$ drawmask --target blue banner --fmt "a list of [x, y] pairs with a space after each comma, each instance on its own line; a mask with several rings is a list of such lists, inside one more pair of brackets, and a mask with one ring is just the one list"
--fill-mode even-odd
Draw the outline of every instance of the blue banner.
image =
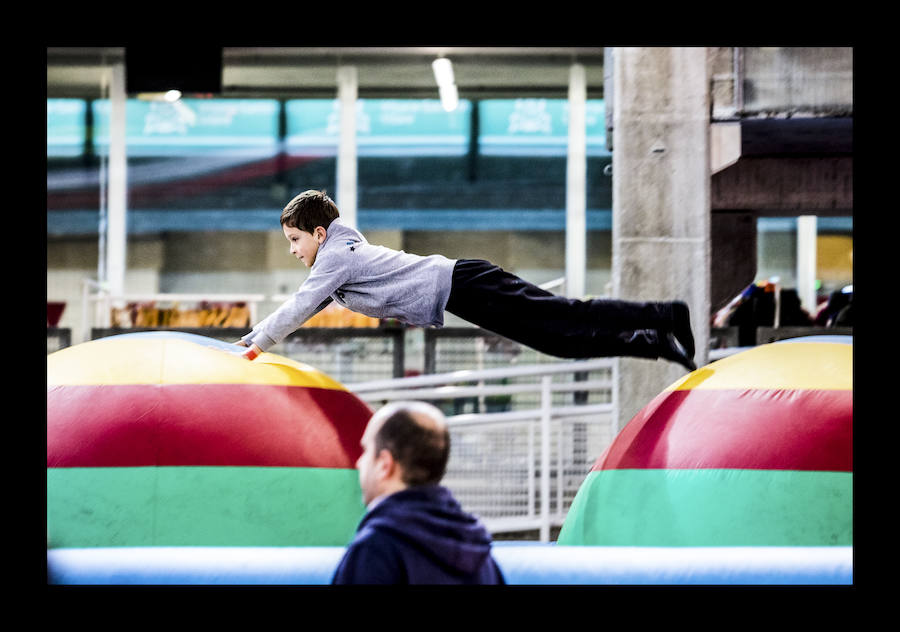
[[86, 140], [86, 114], [87, 106], [86, 101], [79, 99], [47, 99], [47, 157], [58, 157], [77, 156], [83, 153]]
[[[438, 100], [384, 99], [358, 99], [356, 106], [356, 131], [357, 151], [360, 156], [382, 155], [387, 156], [410, 155], [462, 155], [468, 151], [471, 103], [462, 100], [455, 111], [449, 113], [443, 110]], [[287, 126], [286, 146], [289, 153], [307, 155], [335, 155], [339, 138], [340, 103], [337, 99], [290, 100], [286, 104]]]
[[[278, 129], [279, 101], [272, 99], [192, 99], [188, 98], [173, 102], [128, 99], [126, 105], [126, 150], [129, 156], [164, 156], [218, 153], [259, 155], [273, 154], [278, 148]], [[98, 153], [104, 154], [108, 151], [110, 110], [110, 100], [98, 100], [93, 102], [95, 126], [95, 142]]]
[[[569, 105], [566, 99], [550, 99], [528, 98], [524, 99], [508, 99], [486, 100], [480, 102], [479, 152], [484, 155], [542, 155], [561, 156], [566, 155], [568, 145]], [[588, 155], [609, 155], [606, 140], [605, 102], [601, 100], [588, 100], [586, 104], [586, 130]]]

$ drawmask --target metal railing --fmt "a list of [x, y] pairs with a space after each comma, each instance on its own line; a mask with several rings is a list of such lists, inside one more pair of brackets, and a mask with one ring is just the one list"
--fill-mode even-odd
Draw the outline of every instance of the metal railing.
[[[466, 510], [478, 515], [493, 534], [538, 530], [540, 541], [550, 541], [551, 528], [561, 526], [571, 502], [596, 459], [614, 438], [616, 419], [615, 384], [617, 364], [613, 358], [478, 370], [464, 370], [441, 374], [347, 384], [347, 388], [374, 407], [398, 400], [430, 401], [446, 411], [459, 399], [505, 397], [506, 410], [447, 415], [451, 435], [451, 454], [443, 484], [450, 488]], [[539, 393], [538, 404], [533, 399], [517, 400], [516, 395]]]
[[244, 303], [248, 309], [250, 323], [256, 323], [258, 316], [258, 304], [268, 299], [265, 294], [232, 293], [130, 293], [117, 295], [112, 293], [100, 283], [93, 279], [85, 278], [82, 282], [82, 298], [81, 313], [82, 341], [91, 340], [91, 329], [108, 329], [114, 325], [111, 321], [111, 308], [116, 305], [123, 306], [130, 303], [195, 303], [199, 302], [214, 303]]

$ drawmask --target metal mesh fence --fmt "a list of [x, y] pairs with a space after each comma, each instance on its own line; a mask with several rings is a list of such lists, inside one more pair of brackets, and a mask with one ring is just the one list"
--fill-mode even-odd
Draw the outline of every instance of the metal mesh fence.
[[377, 329], [300, 329], [269, 351], [312, 366], [325, 373], [342, 384], [355, 383], [403, 376], [404, 369], [403, 348], [403, 330]]
[[[479, 516], [493, 532], [515, 532], [536, 528], [544, 501], [541, 490], [541, 436], [539, 420], [530, 421], [455, 425], [451, 427], [452, 451], [444, 481], [467, 511]], [[549, 514], [554, 525], [561, 525], [570, 506], [595, 460], [611, 442], [614, 436], [612, 415], [552, 420], [550, 427]]]
[[451, 455], [444, 481], [466, 510], [484, 517], [503, 518], [524, 516], [534, 512], [534, 479], [535, 465], [534, 454], [528, 454], [534, 447], [532, 424], [508, 423], [456, 427], [451, 430]]

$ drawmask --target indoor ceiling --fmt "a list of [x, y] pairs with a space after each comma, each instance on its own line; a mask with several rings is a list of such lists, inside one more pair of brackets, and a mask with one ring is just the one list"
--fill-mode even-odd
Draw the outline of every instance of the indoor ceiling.
[[[278, 98], [319, 98], [336, 96], [338, 66], [351, 65], [357, 68], [359, 98], [437, 98], [437, 88], [431, 64], [437, 57], [444, 56], [452, 60], [459, 97], [463, 99], [528, 97], [567, 98], [570, 68], [574, 62], [585, 66], [588, 98], [603, 98], [603, 47], [451, 47], [227, 47], [223, 49], [222, 96]], [[125, 57], [125, 47], [68, 48], [52, 47], [47, 49], [47, 97], [101, 98], [103, 69]]]

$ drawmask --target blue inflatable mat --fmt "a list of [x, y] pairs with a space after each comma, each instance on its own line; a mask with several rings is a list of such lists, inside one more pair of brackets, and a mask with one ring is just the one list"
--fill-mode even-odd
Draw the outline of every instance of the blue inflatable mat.
[[[853, 583], [853, 547], [587, 547], [513, 542], [497, 542], [492, 552], [510, 585], [719, 585], [723, 584], [754, 585], [837, 585]], [[48, 582], [54, 584], [129, 584], [328, 585], [345, 548], [341, 547], [137, 547], [115, 548], [48, 549]]]

